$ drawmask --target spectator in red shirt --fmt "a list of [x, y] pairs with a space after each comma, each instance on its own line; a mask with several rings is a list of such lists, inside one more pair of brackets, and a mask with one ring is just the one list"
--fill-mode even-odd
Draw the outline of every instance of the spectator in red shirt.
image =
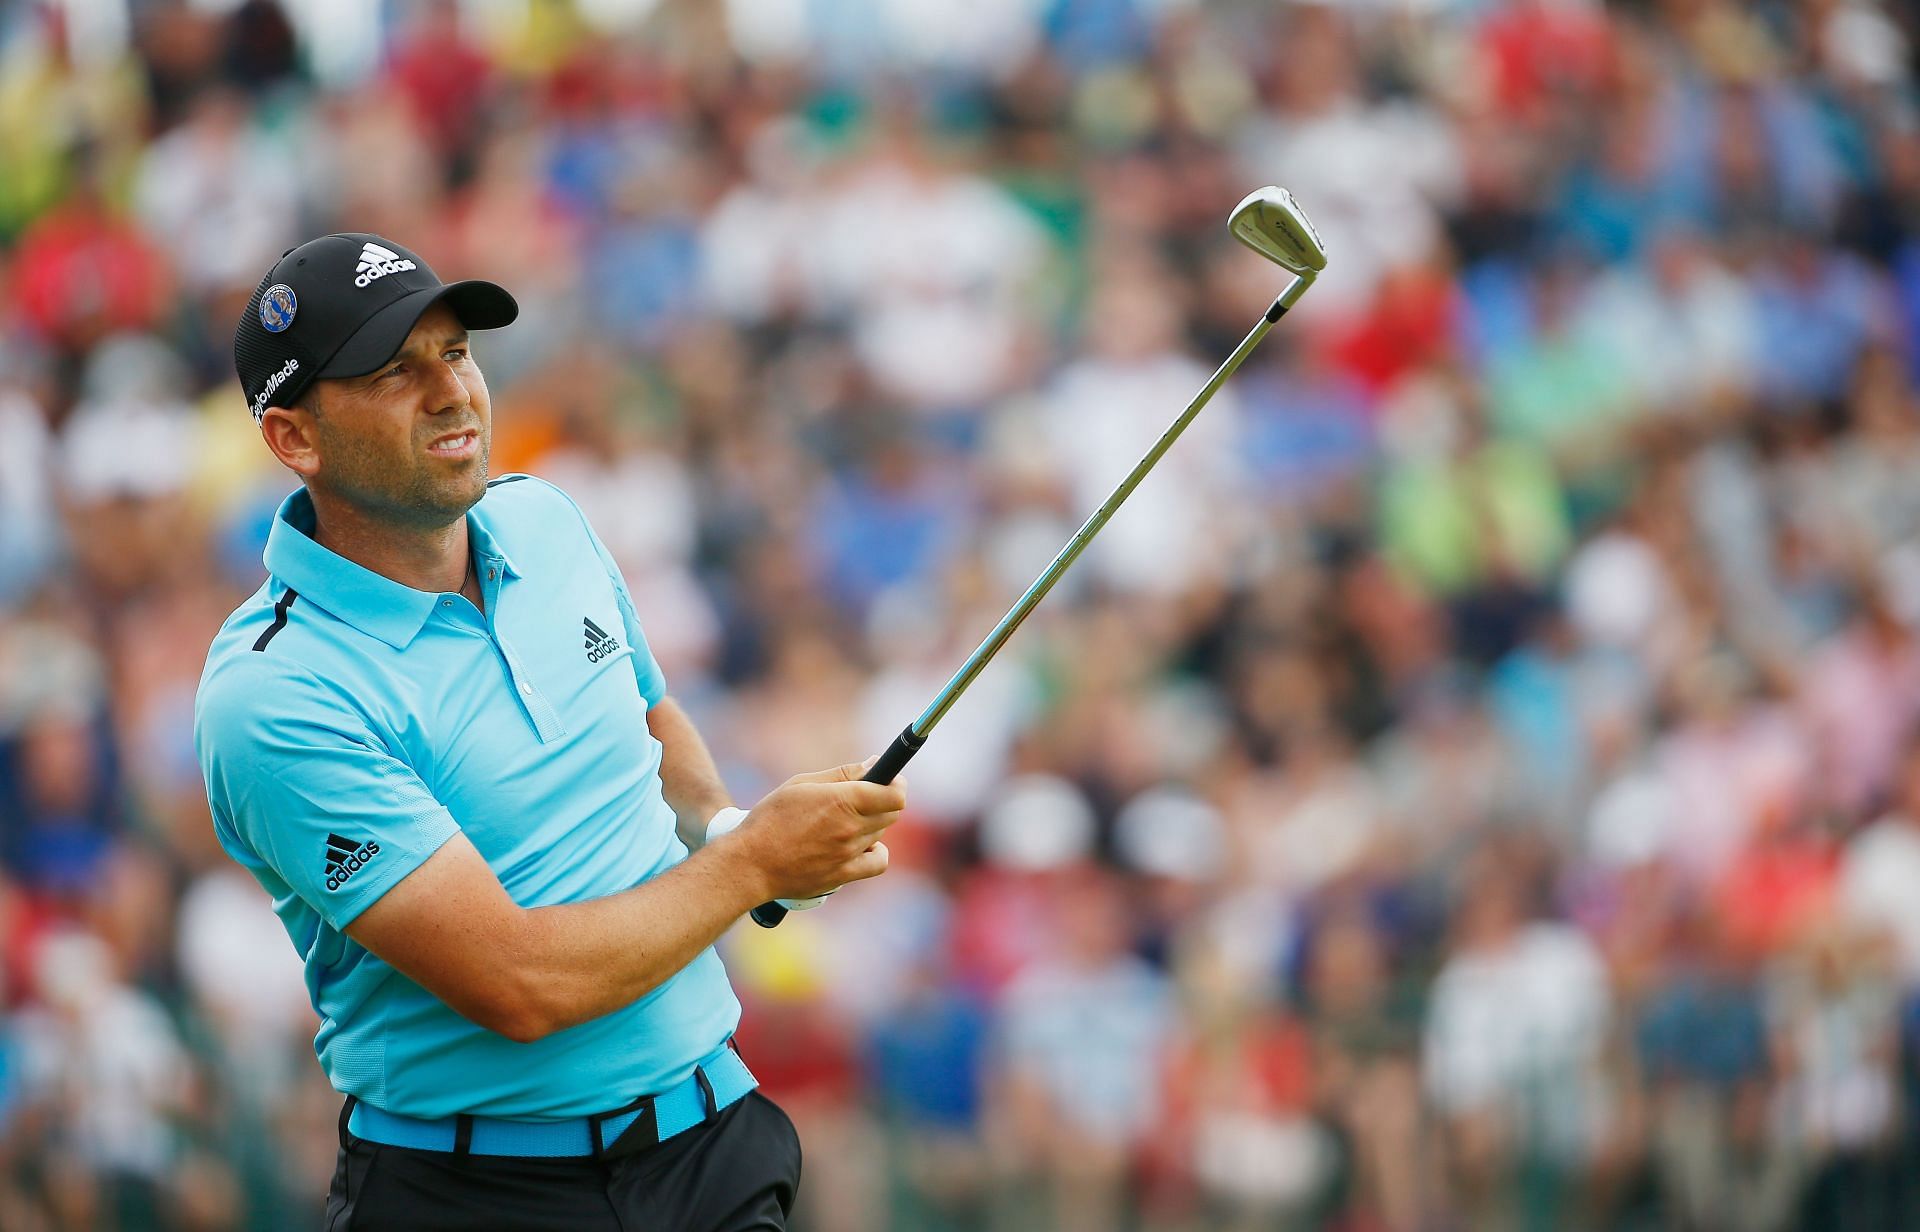
[[56, 352], [71, 357], [83, 356], [94, 343], [115, 332], [147, 332], [159, 324], [165, 312], [170, 279], [159, 255], [131, 222], [105, 198], [93, 153], [84, 146], [74, 152], [73, 188], [64, 202], [25, 231], [17, 254], [9, 295], [29, 329]]
[[459, 5], [453, 0], [434, 0], [424, 8], [414, 28], [395, 46], [387, 64], [389, 76], [416, 114], [435, 147], [456, 173], [464, 169], [465, 156], [485, 130], [477, 121], [489, 97], [494, 75], [490, 58], [467, 37], [461, 26]]

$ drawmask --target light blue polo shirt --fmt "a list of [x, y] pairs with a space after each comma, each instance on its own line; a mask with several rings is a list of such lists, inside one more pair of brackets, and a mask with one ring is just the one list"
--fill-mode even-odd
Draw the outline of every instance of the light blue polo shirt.
[[268, 581], [227, 620], [211, 647], [195, 705], [195, 739], [220, 844], [264, 886], [304, 963], [309, 996], [322, 1021], [314, 1047], [335, 1088], [383, 1110], [426, 1119], [458, 1113], [542, 1121], [603, 1112], [681, 1082], [735, 1030], [740, 1007], [712, 948], [637, 1003], [532, 1043], [518, 1043], [471, 1023], [341, 931], [459, 830], [476, 846], [514, 901], [528, 908], [612, 895], [645, 881], [687, 857], [659, 784], [661, 749], [645, 722], [665, 688], [618, 570], [570, 497], [541, 479], [516, 475], [495, 479], [467, 519], [485, 614], [461, 594], [417, 591], [364, 569], [314, 542], [312, 502], [302, 488], [280, 506], [264, 553]]

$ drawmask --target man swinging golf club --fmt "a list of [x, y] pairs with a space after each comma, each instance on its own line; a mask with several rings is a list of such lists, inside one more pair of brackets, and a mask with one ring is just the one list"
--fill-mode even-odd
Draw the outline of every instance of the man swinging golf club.
[[1229, 221], [1235, 236], [1295, 275], [1245, 340], [918, 718], [875, 763], [795, 777], [746, 812], [732, 806], [698, 733], [668, 695], [619, 572], [571, 500], [543, 481], [515, 474], [487, 482], [490, 405], [468, 332], [509, 324], [517, 307], [491, 282], [441, 283], [417, 256], [374, 235], [329, 235], [290, 251], [261, 281], [236, 333], [236, 366], [268, 446], [304, 485], [279, 508], [265, 554], [269, 579], [224, 625], [211, 650], [196, 706], [196, 741], [220, 841], [265, 887], [303, 959], [321, 1026], [315, 1050], [346, 1101], [327, 1228], [670, 1228], [682, 1232], [783, 1229], [800, 1171], [794, 1131], [727, 1045], [740, 1011], [711, 943], [745, 912], [768, 927], [841, 885], [885, 871], [884, 832], [905, 804], [895, 777], [955, 701], [1212, 396], [1325, 266], [1317, 236], [1286, 192], [1268, 187], [1245, 198]]
[[487, 480], [492, 406], [469, 333], [509, 325], [518, 309], [508, 292], [488, 282], [443, 283], [413, 252], [375, 235], [328, 235], [288, 251], [261, 281], [235, 333], [236, 367], [267, 446], [303, 485], [278, 508], [265, 551], [267, 582], [228, 619], [211, 647], [196, 702], [195, 739], [219, 841], [265, 888], [305, 965], [321, 1065], [345, 1099], [327, 1229], [784, 1229], [800, 1174], [795, 1130], [728, 1045], [741, 1011], [712, 943], [766, 898], [798, 899], [883, 872], [888, 856], [880, 837], [902, 810], [902, 789], [862, 782], [860, 765], [797, 776], [739, 814], [693, 724], [668, 694], [619, 571], [575, 504], [557, 488], [527, 475]]

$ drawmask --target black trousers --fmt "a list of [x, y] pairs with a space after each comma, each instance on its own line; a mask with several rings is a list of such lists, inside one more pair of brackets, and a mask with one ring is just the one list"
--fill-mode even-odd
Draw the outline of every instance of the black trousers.
[[791, 1121], [777, 1105], [754, 1090], [708, 1121], [663, 1142], [611, 1158], [549, 1159], [465, 1155], [376, 1144], [354, 1137], [341, 1126], [342, 1143], [326, 1207], [325, 1232], [546, 1232], [784, 1232], [800, 1178], [802, 1149]]

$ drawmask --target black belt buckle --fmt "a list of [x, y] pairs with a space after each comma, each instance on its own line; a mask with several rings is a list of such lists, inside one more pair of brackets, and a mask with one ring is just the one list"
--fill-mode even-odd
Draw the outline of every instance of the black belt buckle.
[[[635, 1154], [659, 1144], [660, 1138], [654, 1097], [646, 1096], [613, 1111], [588, 1117], [595, 1158], [610, 1159]], [[703, 1124], [713, 1119], [718, 1111], [716, 1098], [711, 1081], [703, 1066], [696, 1066], [693, 1075], [703, 1102]], [[602, 1143], [602, 1126], [605, 1121], [637, 1109], [640, 1115], [610, 1144]]]
[[703, 1107], [703, 1123], [714, 1118], [719, 1111], [716, 1096], [709, 1076], [703, 1066], [695, 1066], [694, 1077], [702, 1097]]
[[[657, 1117], [652, 1096], [642, 1096], [629, 1104], [605, 1113], [588, 1116], [593, 1156], [597, 1159], [612, 1159], [637, 1153], [658, 1143]], [[604, 1122], [638, 1110], [638, 1116], [610, 1143], [602, 1141]]]

